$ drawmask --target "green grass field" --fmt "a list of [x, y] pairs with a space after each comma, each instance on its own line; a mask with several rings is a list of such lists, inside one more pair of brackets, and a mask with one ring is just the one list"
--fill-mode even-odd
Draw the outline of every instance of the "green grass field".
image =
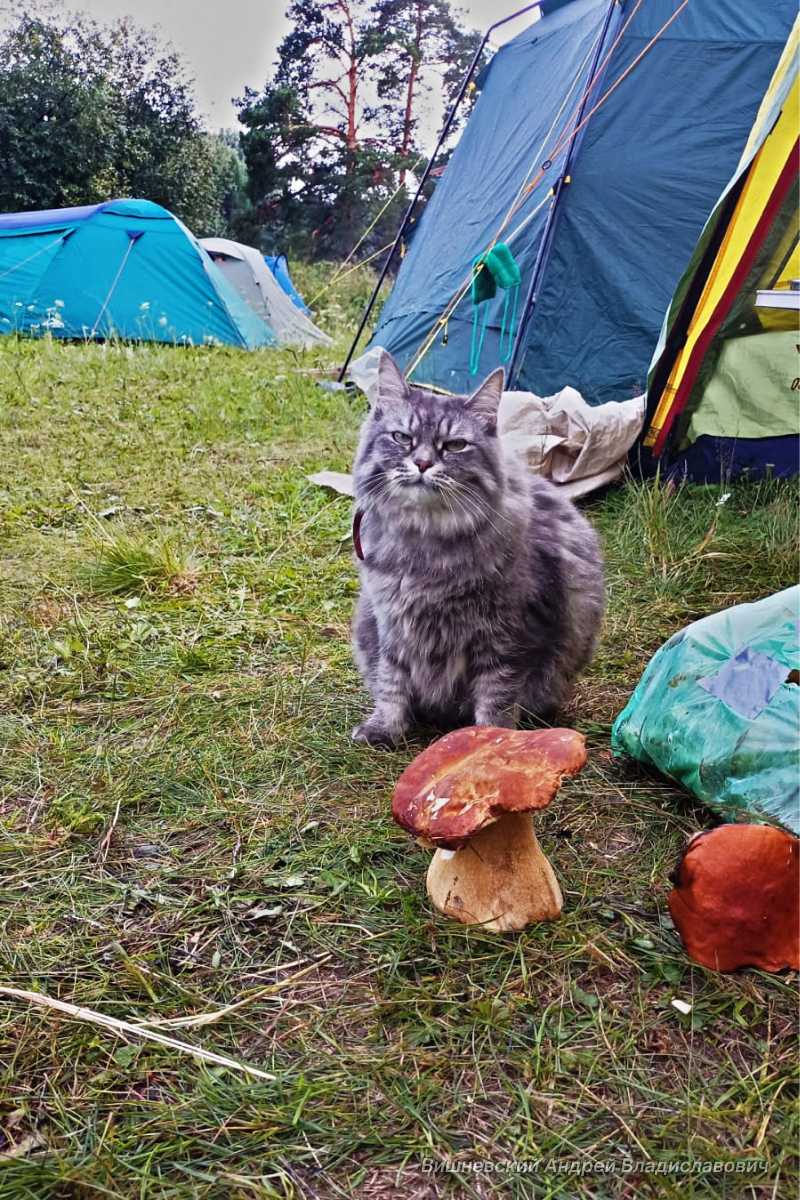
[[[585, 508], [601, 532], [608, 564], [609, 610], [601, 651], [562, 719], [587, 733], [591, 759], [538, 825], [566, 898], [562, 918], [511, 937], [451, 923], [432, 912], [423, 887], [428, 856], [390, 821], [393, 782], [422, 742], [389, 754], [351, 745], [348, 732], [368, 707], [348, 650], [348, 623], [357, 587], [349, 540], [350, 504], [307, 483], [312, 470], [349, 469], [364, 401], [318, 388], [309, 370], [337, 362], [337, 354], [38, 344], [5, 339], [0, 348], [0, 982], [178, 1038], [174, 1049], [8, 995], [0, 996], [0, 1200], [218, 1200], [471, 1197], [603, 1198], [778, 1197], [797, 1194], [797, 977], [749, 970], [721, 977], [687, 961], [667, 916], [668, 875], [689, 835], [716, 818], [668, 783], [610, 755], [609, 730], [654, 650], [677, 628], [711, 611], [795, 583], [797, 571], [797, 484], [736, 485], [721, 508], [719, 487], [620, 486]], [[235, 1060], [232, 1066], [196, 1060], [186, 1045]]]

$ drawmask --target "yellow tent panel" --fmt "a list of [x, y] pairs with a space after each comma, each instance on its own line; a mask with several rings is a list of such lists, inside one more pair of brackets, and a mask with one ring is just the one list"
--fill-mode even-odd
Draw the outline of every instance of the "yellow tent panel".
[[[741, 387], [752, 391], [753, 374], [763, 371], [765, 363], [778, 361], [796, 377], [798, 370], [788, 345], [797, 338], [799, 293], [790, 291], [790, 281], [800, 279], [797, 220], [798, 130], [800, 126], [800, 76], [798, 72], [800, 21], [798, 17], [758, 114], [736, 174], [710, 217], [692, 261], [676, 293], [650, 373], [648, 404], [650, 419], [644, 442], [659, 456], [678, 429], [685, 440], [692, 412], [703, 404], [706, 391], [724, 409], [736, 392], [738, 371]], [[729, 414], [730, 433], [738, 436], [764, 435], [760, 415], [736, 418]], [[789, 415], [790, 407], [779, 403], [784, 415], [768, 433], [797, 433], [796, 418]], [[757, 289], [769, 289], [773, 306], [785, 303], [777, 293], [786, 292], [785, 307], [757, 308]], [[790, 331], [781, 341], [757, 343], [762, 330]], [[695, 436], [714, 426], [716, 416], [696, 423]], [[790, 377], [777, 383], [783, 394], [795, 381]], [[728, 378], [713, 380], [714, 369]]]

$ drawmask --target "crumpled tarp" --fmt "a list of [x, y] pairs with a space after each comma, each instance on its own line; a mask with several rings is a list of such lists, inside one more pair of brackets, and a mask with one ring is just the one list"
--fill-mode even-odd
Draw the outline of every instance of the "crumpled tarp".
[[754, 603], [735, 606], [697, 621], [668, 640], [653, 656], [624, 711], [618, 717], [612, 730], [612, 746], [617, 754], [624, 752], [676, 780], [730, 821], [772, 818], [797, 835], [800, 831], [800, 589], [796, 586]]
[[[628, 452], [642, 429], [645, 410], [645, 396], [598, 406], [589, 406], [575, 388], [566, 387], [554, 395], [542, 398], [527, 392], [511, 391], [503, 393], [498, 414], [498, 431], [507, 449], [524, 455], [532, 472], [552, 479], [570, 498], [586, 494], [619, 477], [623, 471]], [[351, 365], [348, 375], [373, 405], [376, 399], [379, 363], [384, 350], [374, 346]], [[347, 476], [324, 472], [308, 478], [312, 481], [352, 496]]]
[[623, 472], [628, 452], [642, 429], [645, 410], [644, 395], [620, 402], [609, 402], [600, 406], [589, 406], [575, 388], [567, 387], [552, 396], [542, 398], [527, 392], [503, 392], [498, 415], [498, 431], [506, 446], [524, 454], [532, 470], [556, 483], [570, 498], [586, 494], [619, 477]]

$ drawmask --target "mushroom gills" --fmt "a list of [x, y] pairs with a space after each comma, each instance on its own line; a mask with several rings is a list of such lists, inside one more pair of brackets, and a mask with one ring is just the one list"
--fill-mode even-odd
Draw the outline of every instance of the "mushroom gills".
[[500, 932], [517, 930], [534, 921], [555, 919], [560, 913], [563, 905], [561, 891], [550, 864], [540, 848], [529, 813], [508, 813], [473, 835], [467, 845], [456, 852], [437, 850], [426, 875], [429, 899], [439, 911], [462, 922], [481, 924], [486, 929]]

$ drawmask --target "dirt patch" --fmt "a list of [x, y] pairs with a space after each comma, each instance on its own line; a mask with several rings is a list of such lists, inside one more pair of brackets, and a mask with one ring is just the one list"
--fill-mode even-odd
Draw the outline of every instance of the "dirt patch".
[[8, 820], [10, 829], [30, 831], [40, 825], [49, 801], [53, 794], [52, 789], [46, 788], [33, 796], [27, 795], [12, 795], [0, 796], [0, 818]]

